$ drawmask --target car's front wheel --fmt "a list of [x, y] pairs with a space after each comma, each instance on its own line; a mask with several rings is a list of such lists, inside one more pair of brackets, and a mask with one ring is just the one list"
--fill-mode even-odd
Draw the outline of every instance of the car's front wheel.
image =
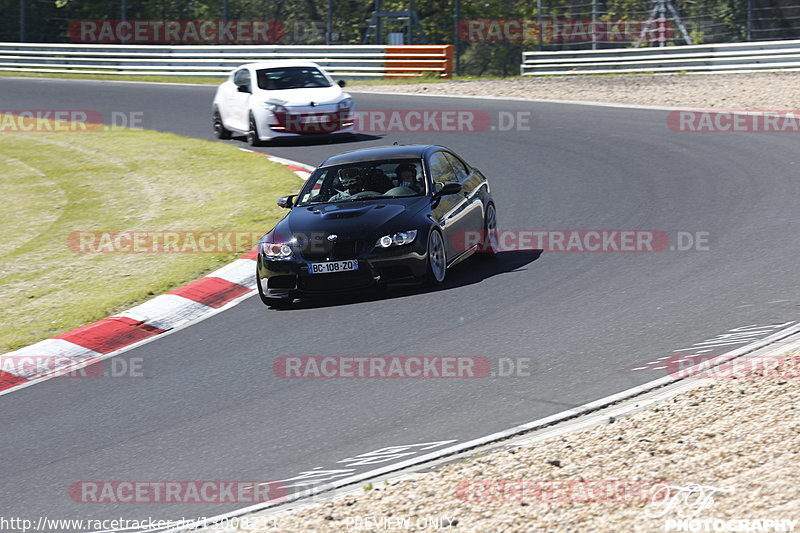
[[427, 272], [426, 281], [432, 285], [440, 285], [445, 279], [447, 263], [446, 252], [442, 236], [439, 231], [434, 229], [430, 233], [428, 240], [427, 254], [428, 258], [427, 263]]
[[215, 109], [212, 116], [213, 129], [215, 137], [222, 140], [226, 140], [231, 138], [232, 132], [225, 127], [218, 109]]
[[247, 142], [252, 146], [261, 146], [262, 142], [260, 139], [257, 124], [254, 117], [252, 113], [250, 113], [249, 118], [249, 129], [246, 136]]
[[484, 220], [484, 241], [480, 252], [482, 257], [491, 258], [496, 256], [499, 251], [496, 210], [493, 204], [489, 204], [486, 209]]

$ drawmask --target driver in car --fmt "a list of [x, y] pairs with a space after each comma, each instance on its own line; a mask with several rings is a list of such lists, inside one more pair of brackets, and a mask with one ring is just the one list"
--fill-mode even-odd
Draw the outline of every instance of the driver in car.
[[339, 170], [339, 181], [345, 188], [345, 190], [339, 192], [331, 197], [328, 201], [333, 202], [346, 200], [363, 190], [362, 183], [362, 176], [361, 169], [357, 167], [350, 167]]

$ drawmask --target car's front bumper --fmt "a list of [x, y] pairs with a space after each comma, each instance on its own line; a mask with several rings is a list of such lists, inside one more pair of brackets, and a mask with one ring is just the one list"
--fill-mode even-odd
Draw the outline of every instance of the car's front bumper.
[[311, 261], [301, 259], [296, 261], [273, 261], [260, 254], [258, 259], [257, 280], [264, 295], [269, 298], [284, 298], [292, 295], [333, 293], [363, 290], [379, 285], [401, 284], [421, 281], [425, 277], [427, 266], [427, 257], [425, 249], [414, 246], [409, 246], [391, 250], [387, 250], [354, 259], [358, 262], [358, 270], [349, 272], [310, 274], [308, 264], [312, 262], [326, 262], [327, 259]]
[[260, 140], [264, 141], [281, 137], [304, 137], [354, 133], [354, 116], [352, 112], [326, 111], [316, 111], [304, 108], [305, 109], [290, 109], [290, 114], [276, 114], [265, 109], [254, 110], [254, 114], [258, 127]]

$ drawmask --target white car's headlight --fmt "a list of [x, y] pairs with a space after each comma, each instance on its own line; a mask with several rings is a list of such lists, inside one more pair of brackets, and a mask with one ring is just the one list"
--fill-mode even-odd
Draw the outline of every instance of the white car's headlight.
[[409, 244], [414, 241], [417, 235], [417, 230], [408, 230], [410, 231], [400, 232], [390, 235], [383, 236], [376, 242], [376, 246], [380, 248], [388, 248], [392, 246], [401, 246], [407, 244]]
[[287, 109], [282, 105], [273, 103], [265, 102], [264, 107], [268, 110], [274, 113], [288, 113]]
[[292, 249], [287, 243], [261, 243], [261, 252], [268, 258], [274, 260], [287, 260], [292, 258]]
[[352, 107], [352, 103], [353, 103], [351, 99], [345, 99], [339, 102], [337, 107], [338, 111], [349, 111]]

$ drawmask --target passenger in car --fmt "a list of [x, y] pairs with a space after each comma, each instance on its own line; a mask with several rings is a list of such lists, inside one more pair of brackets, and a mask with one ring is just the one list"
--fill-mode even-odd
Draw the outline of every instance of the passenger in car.
[[400, 163], [395, 169], [396, 178], [395, 181], [396, 186], [408, 187], [416, 192], [421, 192], [422, 188], [417, 180], [417, 171], [415, 165], [408, 163]]

